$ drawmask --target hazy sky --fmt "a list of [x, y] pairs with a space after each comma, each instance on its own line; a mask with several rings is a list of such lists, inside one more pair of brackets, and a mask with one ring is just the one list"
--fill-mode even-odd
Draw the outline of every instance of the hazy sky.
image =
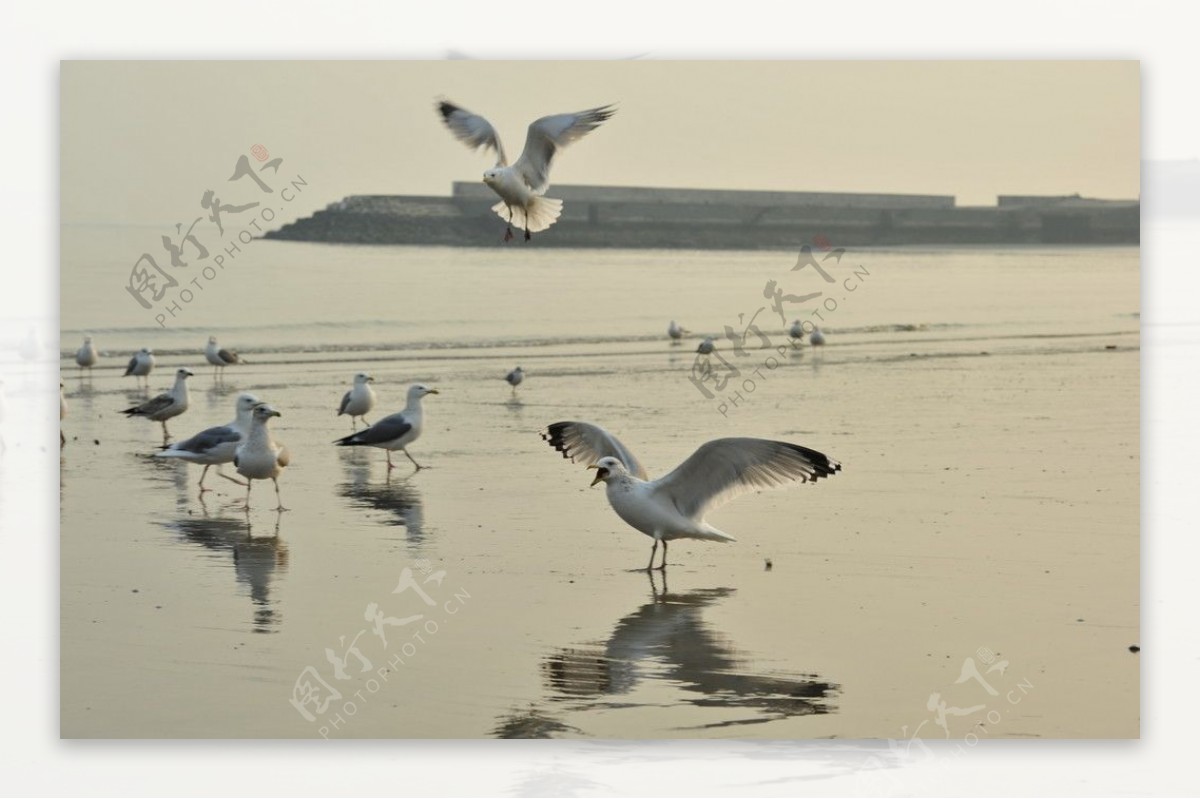
[[280, 175], [302, 175], [309, 185], [294, 215], [303, 215], [352, 193], [447, 195], [453, 180], [477, 180], [494, 161], [454, 141], [432, 108], [441, 95], [485, 116], [496, 126], [512, 159], [520, 152], [527, 124], [538, 116], [617, 102], [617, 116], [560, 155], [550, 176], [553, 183], [814, 191], [911, 192], [956, 195], [960, 204], [993, 204], [997, 194], [1081, 193], [1085, 196], [1131, 198], [1139, 196], [1140, 76], [1137, 62], [559, 62], [64, 62], [61, 74], [62, 221], [162, 224], [187, 218], [210, 187], [227, 202], [242, 197], [226, 183], [237, 157], [259, 143], [284, 160]]

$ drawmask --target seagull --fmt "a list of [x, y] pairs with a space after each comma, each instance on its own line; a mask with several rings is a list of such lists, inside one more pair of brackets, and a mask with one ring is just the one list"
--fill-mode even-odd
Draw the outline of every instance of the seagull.
[[76, 362], [82, 373], [82, 369], [86, 368], [90, 371], [97, 362], [98, 355], [91, 336], [86, 334], [82, 345], [77, 351], [75, 355]]
[[146, 384], [148, 388], [148, 377], [155, 365], [155, 360], [152, 351], [146, 348], [142, 348], [131, 358], [127, 366], [124, 376], [135, 376], [135, 378], [147, 378]]
[[495, 167], [484, 172], [483, 181], [503, 200], [491, 209], [503, 218], [507, 215], [508, 225], [504, 240], [511, 241], [513, 225], [525, 230], [524, 239], [529, 241], [532, 233], [548, 229], [561, 215], [562, 201], [542, 196], [549, 186], [549, 172], [553, 158], [559, 149], [577, 140], [596, 128], [616, 112], [611, 105], [599, 107], [575, 113], [558, 114], [539, 118], [529, 126], [524, 149], [515, 163], [510, 166], [497, 133], [486, 119], [443, 99], [436, 105], [444, 123], [454, 136], [474, 150], [481, 147], [495, 151], [498, 160]]
[[214, 366], [214, 376], [218, 375], [218, 369], [222, 372], [227, 365], [248, 363], [238, 355], [237, 352], [219, 347], [215, 336], [210, 336], [207, 343], [205, 351], [205, 356], [208, 362]]
[[273, 439], [268, 429], [267, 424], [271, 417], [278, 417], [282, 414], [264, 402], [254, 406], [251, 417], [251, 426], [245, 440], [238, 445], [233, 460], [238, 473], [247, 478], [247, 493], [244, 507], [249, 511], [249, 502], [253, 479], [272, 479], [279, 504], [275, 510], [281, 511], [288, 510], [282, 506], [277, 478], [291, 460], [286, 446], [280, 444]]
[[412, 461], [417, 470], [423, 468], [407, 451], [406, 447], [420, 436], [423, 424], [423, 412], [421, 399], [428, 394], [439, 394], [438, 390], [429, 388], [421, 384], [414, 384], [408, 389], [406, 406], [404, 410], [386, 417], [368, 428], [332, 442], [340, 446], [372, 446], [382, 448], [387, 452], [388, 472], [395, 468], [390, 455], [391, 451], [399, 449]]
[[706, 355], [712, 353], [715, 348], [713, 337], [706, 337], [698, 346], [696, 353]]
[[512, 392], [515, 397], [516, 387], [522, 383], [524, 379], [524, 372], [522, 368], [518, 366], [506, 375], [505, 379], [512, 387]]
[[[60, 379], [60, 422], [66, 418], [68, 411], [68, 406], [64, 391], [64, 384]], [[65, 446], [65, 435], [62, 431], [60, 425], [60, 449]]]
[[161, 423], [163, 427], [164, 443], [169, 439], [166, 421], [183, 413], [188, 409], [189, 397], [186, 379], [194, 374], [187, 369], [181, 368], [176, 371], [176, 378], [173, 387], [167, 392], [136, 406], [127, 409], [121, 412], [130, 417], [141, 416]]
[[677, 323], [675, 320], [671, 320], [668, 329], [668, 334], [671, 339], [676, 340], [680, 340], [686, 334], [690, 332]]
[[[841, 464], [817, 451], [791, 443], [752, 438], [725, 438], [708, 441], [672, 472], [656, 480], [649, 480], [643, 466], [617, 438], [599, 426], [583, 422], [568, 421], [551, 424], [541, 437], [572, 462], [579, 459], [598, 472], [590, 485], [605, 482], [608, 501], [618, 515], [631, 526], [655, 540], [647, 569], [666, 569], [667, 541], [682, 538], [727, 542], [737, 540], [707, 523], [703, 516], [736, 496], [753, 490], [815, 481], [841, 471]], [[662, 563], [657, 567], [652, 566], [659, 541], [663, 543]]]
[[789, 329], [788, 334], [790, 338], [795, 339], [803, 343], [804, 331], [803, 326], [800, 320], [795, 320]]
[[246, 439], [251, 426], [253, 409], [261, 402], [251, 393], [241, 393], [235, 403], [235, 420], [225, 425], [208, 428], [184, 441], [178, 442], [155, 454], [156, 457], [181, 459], [190, 463], [205, 465], [199, 482], [200, 494], [210, 490], [204, 487], [204, 480], [210, 466], [217, 466], [217, 475], [239, 485], [247, 484], [223, 473], [219, 467], [223, 464], [233, 462], [239, 445]]
[[365, 414], [371, 411], [376, 401], [376, 396], [370, 384], [375, 379], [368, 374], [361, 372], [355, 375], [353, 385], [350, 391], [346, 392], [341, 401], [337, 416], [350, 414], [352, 423], [352, 431], [356, 428], [355, 417], [362, 417], [365, 425], [370, 425], [365, 418]]
[[814, 328], [810, 335], [809, 341], [812, 346], [820, 346], [825, 345], [826, 341], [825, 336], [819, 328], [814, 326]]

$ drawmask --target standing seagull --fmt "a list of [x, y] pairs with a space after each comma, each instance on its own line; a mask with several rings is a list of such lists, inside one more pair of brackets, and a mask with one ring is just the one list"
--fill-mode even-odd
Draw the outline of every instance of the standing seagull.
[[711, 354], [715, 347], [713, 337], [706, 337], [698, 346], [696, 353], [704, 355]]
[[204, 465], [199, 484], [201, 494], [211, 490], [204, 487], [204, 480], [210, 466], [217, 466], [217, 475], [239, 485], [247, 485], [241, 481], [222, 473], [220, 465], [233, 462], [238, 447], [247, 437], [251, 426], [253, 408], [261, 403], [252, 393], [241, 393], [235, 403], [236, 418], [227, 425], [209, 428], [182, 442], [178, 442], [163, 450], [155, 453], [156, 457], [177, 458], [191, 463]]
[[814, 328], [810, 335], [810, 344], [814, 346], [822, 346], [826, 344], [826, 339], [824, 334], [819, 328], [814, 326]]
[[87, 368], [90, 376], [92, 367], [97, 363], [98, 355], [91, 336], [86, 334], [82, 345], [77, 351], [75, 355], [75, 359], [82, 375], [82, 369]]
[[[614, 436], [598, 426], [583, 422], [561, 422], [550, 425], [541, 437], [570, 460], [581, 459], [598, 472], [590, 485], [604, 481], [609, 504], [627, 524], [655, 539], [648, 568], [666, 569], [667, 542], [681, 537], [724, 542], [737, 540], [707, 523], [703, 516], [733, 498], [753, 490], [815, 481], [841, 471], [841, 464], [816, 451], [791, 443], [752, 438], [727, 438], [712, 440], [701, 447], [672, 472], [656, 480], [648, 480], [645, 471], [629, 450]], [[659, 540], [663, 543], [662, 563], [657, 567], [652, 567]]]
[[267, 424], [271, 417], [278, 417], [282, 414], [265, 403], [260, 403], [253, 407], [250, 429], [246, 439], [237, 447], [233, 461], [239, 474], [247, 478], [247, 491], [245, 506], [248, 512], [251, 489], [253, 480], [272, 479], [275, 487], [278, 505], [276, 510], [280, 511], [289, 510], [282, 505], [277, 479], [290, 460], [287, 448], [274, 440], [268, 429]]
[[141, 416], [162, 424], [163, 428], [164, 444], [168, 441], [169, 436], [166, 421], [180, 415], [188, 409], [189, 396], [186, 379], [194, 374], [187, 369], [181, 368], [176, 371], [175, 383], [170, 390], [146, 402], [123, 411], [128, 417]]
[[789, 329], [788, 334], [790, 338], [796, 340], [801, 344], [803, 343], [804, 333], [804, 329], [800, 320], [795, 320]]
[[549, 171], [554, 157], [558, 150], [586, 135], [616, 113], [612, 106], [599, 107], [575, 113], [566, 113], [539, 118], [529, 126], [524, 148], [516, 163], [509, 167], [502, 144], [493, 126], [484, 118], [446, 101], [440, 101], [437, 106], [445, 124], [455, 137], [473, 149], [483, 148], [495, 151], [498, 160], [494, 168], [484, 172], [483, 181], [503, 200], [491, 209], [503, 218], [507, 216], [508, 224], [504, 240], [511, 241], [513, 225], [525, 230], [525, 241], [531, 240], [531, 233], [545, 230], [555, 222], [561, 213], [563, 201], [542, 196], [549, 186]]
[[208, 362], [214, 366], [214, 377], [223, 372], [227, 365], [248, 363], [238, 355], [236, 351], [225, 349], [219, 347], [215, 336], [210, 336], [205, 351], [205, 355]]
[[368, 374], [361, 372], [355, 375], [352, 388], [342, 397], [337, 416], [350, 414], [352, 423], [352, 430], [356, 429], [355, 417], [362, 417], [363, 423], [369, 426], [369, 422], [365, 419], [365, 414], [371, 411], [375, 404], [376, 396], [370, 384], [375, 379]]
[[148, 377], [155, 365], [155, 360], [152, 351], [147, 348], [141, 348], [130, 360], [124, 373], [124, 376], [135, 376], [135, 378], [147, 378], [146, 383], [148, 389]]
[[690, 332], [677, 323], [675, 320], [671, 320], [668, 329], [668, 334], [671, 339], [678, 341], [686, 334]]
[[428, 388], [421, 384], [414, 384], [408, 389], [406, 406], [403, 411], [383, 418], [374, 425], [364, 430], [332, 442], [340, 446], [371, 446], [386, 449], [389, 472], [395, 468], [390, 456], [391, 451], [400, 450], [412, 461], [417, 470], [423, 468], [407, 451], [406, 447], [420, 436], [423, 424], [422, 398], [429, 394], [439, 394], [438, 390]]
[[512, 388], [512, 392], [515, 397], [516, 387], [520, 385], [524, 379], [524, 372], [522, 368], [518, 366], [507, 374], [505, 378]]

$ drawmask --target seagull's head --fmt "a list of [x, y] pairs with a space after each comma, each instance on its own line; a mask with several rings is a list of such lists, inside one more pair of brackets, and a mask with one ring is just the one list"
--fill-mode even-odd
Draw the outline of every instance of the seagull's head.
[[266, 403], [258, 403], [253, 410], [253, 418], [257, 421], [264, 423], [272, 417], [280, 417], [282, 414]]
[[236, 403], [236, 410], [239, 417], [244, 415], [248, 417], [251, 412], [257, 405], [262, 404], [260, 400], [254, 395], [248, 392], [243, 392], [238, 397]]
[[178, 379], [184, 380], [189, 377], [193, 376], [193, 374], [190, 370], [183, 368], [177, 369], [176, 375]]
[[373, 377], [366, 373], [360, 372], [355, 375], [354, 382], [357, 384], [362, 384], [369, 383], [374, 381]]
[[84, 344], [88, 344], [92, 343], [92, 339], [93, 340], [91, 335], [85, 335], [84, 340]]
[[152, 350], [144, 347], [139, 350], [140, 354], [146, 355], [150, 355], [152, 354]]
[[593, 465], [588, 467], [590, 469], [596, 469], [596, 474], [590, 486], [594, 486], [601, 481], [607, 482], [611, 479], [623, 476], [628, 473], [623, 463], [616, 458], [610, 456], [606, 456]]
[[422, 384], [414, 384], [409, 388], [408, 393], [409, 399], [419, 399], [429, 394], [437, 394], [440, 392], [436, 389], [430, 388]]
[[499, 172], [495, 169], [489, 169], [483, 173], [483, 182], [489, 186], [494, 184], [498, 180]]

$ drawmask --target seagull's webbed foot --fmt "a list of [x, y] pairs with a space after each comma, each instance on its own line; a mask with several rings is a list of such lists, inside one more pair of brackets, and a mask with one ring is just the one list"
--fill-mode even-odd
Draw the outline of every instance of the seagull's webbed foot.
[[530, 241], [532, 237], [530, 232], [527, 228], [524, 232], [524, 241]]
[[513, 231], [511, 225], [506, 230], [503, 240], [505, 242], [511, 241], [514, 237]]

